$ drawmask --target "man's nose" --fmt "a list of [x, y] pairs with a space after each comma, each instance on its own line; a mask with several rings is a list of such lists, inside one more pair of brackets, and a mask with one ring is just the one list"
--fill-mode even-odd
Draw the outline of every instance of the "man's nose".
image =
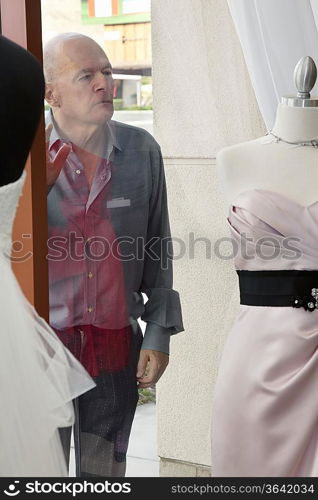
[[112, 77], [113, 76], [101, 73], [100, 73], [96, 76], [95, 87], [95, 91], [97, 91], [101, 90], [106, 91], [110, 90], [113, 86], [114, 82]]

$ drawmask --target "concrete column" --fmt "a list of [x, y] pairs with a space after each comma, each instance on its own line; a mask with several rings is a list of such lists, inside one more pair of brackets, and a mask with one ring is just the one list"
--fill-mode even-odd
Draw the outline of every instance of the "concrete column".
[[152, 0], [153, 79], [154, 103], [154, 131], [164, 153], [172, 233], [175, 239], [174, 288], [180, 292], [183, 309], [185, 331], [172, 338], [169, 367], [158, 385], [158, 453], [161, 458], [161, 476], [198, 476], [211, 474], [210, 441], [212, 398], [220, 357], [226, 336], [238, 310], [239, 299], [236, 272], [231, 257], [232, 249], [230, 243], [220, 239], [230, 236], [226, 223], [226, 209], [217, 182], [215, 167], [215, 157], [218, 150], [225, 146], [254, 138], [263, 134], [265, 129], [258, 108], [226, 0]]

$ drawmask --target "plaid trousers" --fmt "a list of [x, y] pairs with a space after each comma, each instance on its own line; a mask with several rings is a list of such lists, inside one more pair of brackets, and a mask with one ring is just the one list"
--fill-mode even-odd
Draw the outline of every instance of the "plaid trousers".
[[[139, 354], [143, 336], [139, 324], [137, 323], [133, 327], [129, 327], [130, 334], [128, 355], [126, 365], [117, 369], [103, 372], [93, 378], [97, 386], [73, 401], [75, 413], [74, 436], [76, 471], [76, 477], [124, 477], [126, 469], [126, 456], [132, 424], [138, 400], [138, 392], [136, 374]], [[60, 435], [67, 464], [69, 463], [71, 434], [72, 428], [60, 428]], [[55, 331], [63, 341], [63, 332]]]

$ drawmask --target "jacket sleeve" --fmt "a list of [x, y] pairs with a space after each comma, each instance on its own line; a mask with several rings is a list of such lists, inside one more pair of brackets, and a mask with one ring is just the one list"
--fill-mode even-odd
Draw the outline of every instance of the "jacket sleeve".
[[154, 145], [150, 151], [150, 159], [152, 175], [152, 192], [150, 201], [148, 230], [145, 245], [145, 256], [143, 276], [141, 289], [148, 297], [141, 319], [147, 323], [142, 349], [151, 349], [169, 353], [170, 335], [175, 334], [184, 330], [183, 326], [180, 299], [177, 291], [173, 290], [173, 254], [168, 211], [166, 186], [163, 160], [159, 145], [154, 140]]

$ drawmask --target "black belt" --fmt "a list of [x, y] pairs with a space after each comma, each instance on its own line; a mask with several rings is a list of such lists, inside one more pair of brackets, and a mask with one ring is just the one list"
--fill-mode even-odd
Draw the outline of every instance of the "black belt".
[[240, 304], [259, 306], [282, 306], [303, 307], [305, 310], [312, 311], [318, 307], [318, 270], [270, 270], [258, 271], [236, 270], [239, 278], [240, 296]]

